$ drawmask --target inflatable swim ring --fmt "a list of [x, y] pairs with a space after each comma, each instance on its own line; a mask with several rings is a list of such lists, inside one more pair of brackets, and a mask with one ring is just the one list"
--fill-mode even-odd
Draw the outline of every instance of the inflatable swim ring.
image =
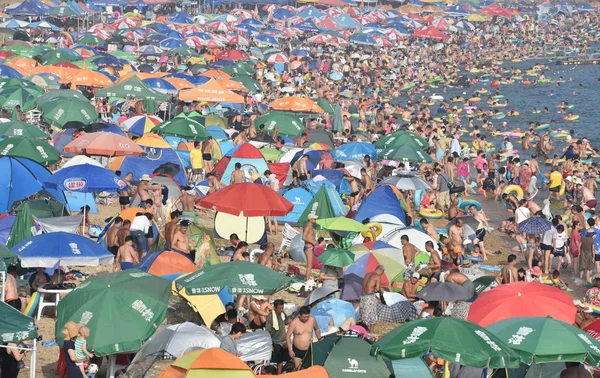
[[479, 97], [473, 97], [469, 99], [468, 102], [480, 102], [481, 100], [481, 98]]
[[38, 292], [34, 292], [31, 296], [30, 300], [28, 304], [24, 310], [24, 314], [28, 316], [33, 317], [34, 315], [40, 300], [40, 295]]
[[569, 121], [574, 121], [579, 119], [579, 115], [571, 115], [573, 116], [568, 116], [564, 118], [564, 120]]
[[547, 124], [542, 124], [534, 128], [537, 131], [541, 131], [549, 129], [550, 125], [550, 124], [545, 123]]
[[531, 85], [531, 81], [527, 80], [525, 80], [521, 83], [526, 86], [527, 86]]
[[491, 118], [495, 119], [504, 119], [506, 116], [506, 114], [501, 112], [502, 113], [498, 113]]
[[480, 210], [482, 209], [482, 205], [477, 201], [473, 200], [467, 200], [465, 201], [464, 201], [459, 204], [459, 208], [460, 208], [465, 211], [472, 206], [474, 206], [478, 209], [476, 210]]
[[[375, 238], [376, 237], [380, 235], [382, 231], [382, 226], [381, 224], [376, 222], [372, 222], [367, 224], [366, 227], [369, 228], [369, 231], [363, 231], [362, 230], [361, 235], [366, 238], [370, 238], [371, 240], [375, 240]], [[375, 237], [374, 237], [373, 238], [373, 233], [370, 228], [375, 228]]]
[[516, 195], [518, 199], [522, 199], [524, 195], [523, 189], [520, 186], [516, 185], [508, 185], [503, 191], [504, 194], [512, 194]]
[[420, 211], [419, 212], [419, 213], [422, 217], [434, 219], [441, 219], [443, 215], [443, 214], [440, 210], [434, 209], [424, 209]]

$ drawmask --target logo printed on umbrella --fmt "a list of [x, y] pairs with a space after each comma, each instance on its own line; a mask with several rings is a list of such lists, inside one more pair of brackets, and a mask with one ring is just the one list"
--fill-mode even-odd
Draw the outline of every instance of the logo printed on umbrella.
[[26, 243], [17, 250], [17, 252], [21, 252], [25, 250], [26, 248], [32, 244], [32, 241], [29, 241]]
[[78, 191], [83, 190], [86, 186], [88, 181], [84, 178], [68, 178], [63, 181], [63, 186], [66, 190], [71, 191]]
[[256, 286], [258, 285], [256, 281], [255, 282], [255, 278], [254, 274], [239, 274], [238, 276], [242, 284], [248, 286]]
[[503, 350], [495, 343], [495, 342], [490, 339], [488, 335], [484, 332], [480, 330], [478, 330], [474, 331], [474, 333], [483, 339], [490, 347], [492, 349], [498, 352]]
[[3, 155], [9, 154], [7, 153], [15, 146], [12, 144], [8, 144], [2, 151], [0, 154]]
[[508, 344], [520, 345], [525, 339], [525, 337], [534, 331], [534, 329], [527, 327], [520, 327], [518, 331], [508, 339]]
[[40, 154], [42, 158], [47, 159], [48, 159], [48, 154], [47, 154], [42, 146], [37, 146], [36, 148]]
[[126, 149], [130, 149], [131, 147], [131, 145], [126, 143], [120, 143], [117, 145], [121, 148]]
[[81, 253], [80, 249], [78, 248], [78, 244], [76, 243], [69, 243], [69, 247], [71, 248], [72, 253], [76, 255], [80, 255]]
[[143, 318], [146, 322], [151, 322], [154, 317], [154, 315], [153, 311], [146, 306], [143, 301], [139, 300], [137, 300], [132, 303], [131, 308], [135, 310], [136, 312], [140, 313]]
[[419, 326], [414, 328], [409, 336], [403, 341], [403, 345], [412, 344], [418, 341], [419, 337], [427, 331], [429, 329], [426, 327], [421, 327]]
[[347, 358], [350, 367], [345, 369], [342, 369], [342, 372], [349, 373], [357, 373], [366, 374], [367, 370], [358, 368], [359, 364], [357, 360], [353, 358]]
[[115, 176], [114, 181], [119, 187], [119, 189], [123, 189], [128, 185], [124, 181], [117, 177], [116, 178]]
[[80, 322], [79, 323], [86, 325], [90, 322], [93, 317], [94, 316], [92, 312], [88, 311], [84, 311], [81, 316]]

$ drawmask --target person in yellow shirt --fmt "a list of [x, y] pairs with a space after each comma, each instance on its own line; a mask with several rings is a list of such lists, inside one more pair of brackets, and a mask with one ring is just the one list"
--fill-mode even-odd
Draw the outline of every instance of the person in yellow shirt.
[[556, 196], [557, 201], [558, 200], [560, 196], [560, 192], [563, 181], [563, 176], [558, 169], [558, 166], [553, 166], [552, 171], [549, 178], [550, 179], [549, 188], [549, 194], [548, 199], [551, 199], [553, 192]]
[[203, 153], [201, 147], [201, 143], [195, 140], [194, 145], [194, 149], [190, 153], [190, 163], [192, 170], [192, 181], [194, 182], [198, 180], [202, 179], [203, 173], [204, 164], [203, 157]]

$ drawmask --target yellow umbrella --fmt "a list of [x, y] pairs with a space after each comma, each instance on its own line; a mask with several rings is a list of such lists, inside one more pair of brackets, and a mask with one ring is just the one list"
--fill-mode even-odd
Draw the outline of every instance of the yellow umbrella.
[[481, 15], [477, 14], [472, 14], [467, 17], [467, 21], [472, 22], [484, 22], [486, 18]]

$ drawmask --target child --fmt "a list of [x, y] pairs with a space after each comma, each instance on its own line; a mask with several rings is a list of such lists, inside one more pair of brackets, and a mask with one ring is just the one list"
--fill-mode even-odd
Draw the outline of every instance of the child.
[[495, 191], [495, 201], [499, 201], [503, 193], [506, 184], [504, 180], [500, 180], [499, 184]]
[[[79, 329], [79, 334], [75, 341], [75, 355], [78, 360], [88, 360], [94, 356], [93, 354], [87, 351], [87, 343], [86, 339], [90, 336], [90, 331], [88, 327], [84, 326]], [[83, 376], [86, 376], [85, 367], [86, 362], [79, 362], [75, 364], [80, 368], [80, 370]]]
[[560, 273], [558, 270], [554, 270], [551, 275], [551, 276], [548, 277], [548, 280], [555, 286], [564, 291], [571, 291], [573, 290], [569, 289], [566, 283], [560, 279]]
[[[556, 234], [554, 249], [552, 253], [555, 257], [558, 257], [557, 268], [558, 271], [567, 267], [570, 262], [570, 257], [566, 250], [567, 233], [566, 233], [564, 224], [560, 224], [556, 226], [557, 236]], [[564, 263], [562, 262], [564, 258]]]

